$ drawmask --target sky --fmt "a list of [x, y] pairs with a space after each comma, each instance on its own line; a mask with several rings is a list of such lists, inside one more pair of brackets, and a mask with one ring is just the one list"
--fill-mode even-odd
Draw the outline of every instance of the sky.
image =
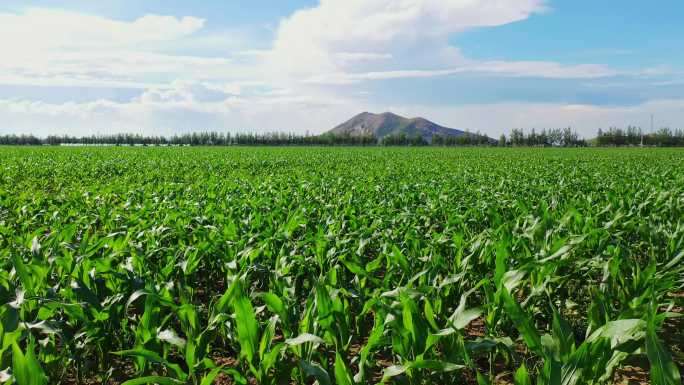
[[598, 128], [637, 126], [649, 130], [653, 114], [656, 127], [684, 128], [684, 3], [680, 0], [639, 1], [630, 0], [210, 0], [192, 2], [184, 0], [2, 0], [0, 8], [0, 134], [71, 135], [134, 133], [165, 136], [195, 131], [321, 133], [363, 111], [380, 112], [390, 111], [409, 117], [422, 116], [444, 126], [497, 136], [514, 128], [531, 129], [572, 127], [585, 137], [592, 137]]

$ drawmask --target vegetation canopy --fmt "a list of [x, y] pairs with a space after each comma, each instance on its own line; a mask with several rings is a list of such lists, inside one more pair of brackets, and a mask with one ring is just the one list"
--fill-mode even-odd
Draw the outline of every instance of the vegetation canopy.
[[644, 381], [657, 385], [681, 384], [684, 289], [684, 152], [676, 149], [319, 148], [92, 148], [8, 147], [0, 148], [0, 384], [313, 384], [557, 384], [572, 385], [621, 383], [628, 371], [639, 367]]

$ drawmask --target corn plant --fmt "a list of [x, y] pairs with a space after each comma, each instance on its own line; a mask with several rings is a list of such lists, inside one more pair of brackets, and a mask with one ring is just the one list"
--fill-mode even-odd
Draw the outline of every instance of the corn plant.
[[465, 384], [570, 385], [615, 383], [626, 366], [639, 366], [645, 374], [641, 380], [656, 385], [681, 384], [684, 293], [684, 152], [674, 149], [243, 148], [21, 148], [0, 148], [0, 384], [253, 384]]

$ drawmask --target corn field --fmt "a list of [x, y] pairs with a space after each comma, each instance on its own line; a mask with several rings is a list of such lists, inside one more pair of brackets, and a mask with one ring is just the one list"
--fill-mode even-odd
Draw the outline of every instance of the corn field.
[[639, 368], [644, 384], [680, 385], [684, 350], [684, 150], [669, 149], [220, 148], [7, 148], [0, 150], [0, 384], [189, 384], [483, 384], [550, 385], [619, 384], [627, 370]]

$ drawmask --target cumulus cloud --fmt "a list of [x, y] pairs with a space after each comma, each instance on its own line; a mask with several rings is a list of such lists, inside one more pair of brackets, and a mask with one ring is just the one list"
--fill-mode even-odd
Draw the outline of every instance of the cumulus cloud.
[[155, 45], [172, 43], [191, 37], [203, 28], [205, 20], [193, 17], [177, 17], [149, 14], [132, 21], [123, 21], [74, 12], [37, 8], [30, 8], [20, 13], [0, 13], [0, 45], [3, 50], [3, 58], [0, 62], [0, 83], [7, 84], [94, 86], [130, 86], [148, 87], [156, 81], [161, 82], [180, 77], [215, 76], [226, 73], [226, 67], [232, 65], [230, 58], [181, 55], [165, 52]]
[[59, 49], [88, 48], [109, 49], [151, 42], [174, 40], [193, 34], [202, 28], [205, 20], [193, 17], [176, 18], [171, 16], [147, 15], [130, 22], [113, 20], [98, 16], [74, 12], [40, 8], [31, 8], [21, 13], [0, 13], [0, 42], [4, 48], [15, 52], [22, 52], [49, 49]]
[[293, 94], [287, 89], [275, 89], [262, 93], [250, 86], [245, 89], [239, 84], [218, 85], [178, 81], [164, 87], [152, 87], [129, 101], [119, 102], [103, 99], [80, 103], [49, 103], [31, 100], [0, 99], [0, 116], [4, 116], [0, 134], [19, 133], [30, 133], [41, 136], [66, 134], [75, 135], [105, 134], [128, 132], [170, 136], [176, 133], [209, 130], [237, 132], [268, 132], [275, 131], [300, 133], [311, 132], [321, 132], [328, 129], [329, 122], [344, 119], [349, 111], [361, 108], [357, 101], [323, 94]]
[[134, 102], [151, 103], [188, 102], [192, 103], [199, 102], [220, 102], [240, 95], [241, 91], [241, 86], [237, 84], [218, 85], [206, 83], [197, 83], [182, 81], [176, 81], [168, 86], [154, 87], [146, 90], [138, 97], [133, 100]]
[[280, 22], [272, 51], [259, 54], [268, 67], [278, 68], [280, 77], [292, 77], [308, 84], [327, 85], [347, 85], [366, 81], [444, 76], [463, 73], [471, 73], [492, 76], [508, 76], [570, 79], [620, 76], [621, 72], [599, 64], [562, 65], [556, 62], [536, 61], [482, 61], [464, 56], [450, 41], [453, 36], [470, 29], [498, 26], [526, 19], [548, 9], [544, 0], [321, 0], [318, 6], [298, 11]]
[[375, 0], [371, 1], [363, 0], [321, 0], [320, 4], [313, 8], [301, 10], [280, 22], [273, 52], [275, 60], [294, 73], [335, 72], [354, 66], [354, 62], [337, 60], [340, 53], [357, 53], [362, 57], [370, 53], [377, 55], [391, 55], [397, 60], [405, 59], [407, 54], [419, 57], [423, 54], [429, 54], [432, 59], [457, 60], [459, 55], [448, 45], [448, 39], [451, 35], [471, 28], [502, 25], [527, 18], [532, 14], [546, 9], [542, 0]]

